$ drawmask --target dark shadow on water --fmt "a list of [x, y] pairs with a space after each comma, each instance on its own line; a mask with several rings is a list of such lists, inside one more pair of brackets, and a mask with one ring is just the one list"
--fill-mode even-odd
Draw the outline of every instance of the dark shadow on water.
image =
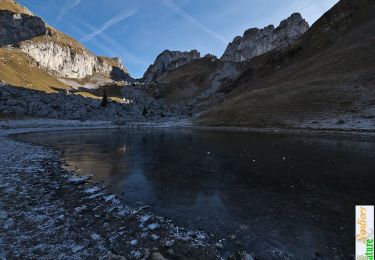
[[[133, 130], [129, 131], [109, 130], [29, 134], [21, 138], [29, 141], [52, 146], [64, 151], [64, 158], [71, 169], [77, 168], [81, 174], [95, 173], [97, 180], [104, 180], [116, 194], [123, 194], [124, 201], [133, 206], [138, 202], [151, 205], [158, 214], [172, 218], [179, 225], [201, 228], [217, 234], [219, 238], [226, 238], [229, 249], [245, 249], [267, 259], [354, 259], [354, 205], [359, 204], [373, 204], [375, 177], [375, 143], [334, 139], [308, 138], [279, 135], [228, 133], [186, 130]], [[232, 241], [228, 239], [228, 235], [236, 235], [236, 239]]]

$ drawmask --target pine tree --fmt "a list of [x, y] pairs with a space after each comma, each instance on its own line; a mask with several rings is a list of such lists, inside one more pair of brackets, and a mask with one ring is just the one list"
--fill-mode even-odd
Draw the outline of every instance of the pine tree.
[[148, 112], [146, 107], [145, 105], [142, 113], [143, 116], [146, 116]]
[[101, 105], [103, 107], [107, 107], [109, 102], [108, 100], [108, 96], [107, 95], [106, 90], [103, 90], [103, 95]]

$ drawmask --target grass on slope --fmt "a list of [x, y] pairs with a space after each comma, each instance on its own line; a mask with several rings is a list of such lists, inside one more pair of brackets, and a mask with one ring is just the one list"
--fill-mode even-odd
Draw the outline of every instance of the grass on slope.
[[0, 10], [8, 10], [17, 13], [30, 14], [30, 11], [15, 2], [16, 1], [10, 0], [0, 0]]
[[176, 103], [185, 98], [193, 97], [198, 95], [210, 87], [209, 77], [217, 68], [220, 62], [221, 61], [213, 61], [209, 58], [201, 58], [183, 66], [166, 74], [166, 76], [162, 77], [155, 91], [159, 92], [153, 94], [160, 97], [165, 97], [168, 102], [172, 103]]
[[77, 41], [71, 37], [47, 25], [48, 31], [48, 35], [44, 35], [36, 37], [35, 37], [30, 41], [37, 42], [54, 42], [59, 45], [68, 47], [75, 51], [77, 53], [81, 53], [85, 52], [90, 53], [84, 46]]
[[43, 70], [39, 68], [35, 65], [31, 65], [34, 61], [27, 55], [15, 49], [0, 48], [0, 79], [12, 85], [22, 87], [43, 91], [50, 93], [57, 91], [54, 89], [68, 89], [70, 88]]
[[[367, 0], [358, 0], [352, 1], [342, 0], [333, 10], [329, 12], [312, 27], [296, 46], [302, 47], [297, 53], [289, 51], [293, 49], [272, 52], [250, 61], [250, 67], [235, 84], [227, 96], [226, 101], [210, 109], [198, 119], [199, 123], [214, 125], [222, 125], [264, 127], [284, 127], [297, 122], [306, 122], [306, 120], [349, 114], [361, 114], [370, 109], [375, 109], [375, 59], [375, 33], [374, 2]], [[330, 40], [326, 35], [331, 35]]]
[[[33, 38], [32, 41], [38, 42], [53, 41], [63, 46], [67, 46], [71, 48], [77, 52], [77, 53], [81, 53], [85, 51], [88, 52], [88, 51], [84, 46], [74, 39], [63, 33], [47, 25], [48, 31], [49, 31], [49, 35], [44, 35], [37, 37]], [[0, 10], [8, 10], [16, 13], [20, 13], [32, 15], [30, 11], [12, 0], [0, 0]]]

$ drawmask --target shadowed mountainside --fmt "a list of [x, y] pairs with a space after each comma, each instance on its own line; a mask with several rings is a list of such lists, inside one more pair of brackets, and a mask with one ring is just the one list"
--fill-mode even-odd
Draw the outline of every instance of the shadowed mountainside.
[[195, 121], [199, 124], [262, 127], [275, 127], [318, 126], [323, 127], [334, 124], [342, 125], [355, 119], [358, 127], [369, 124], [374, 128], [375, 100], [375, 59], [375, 0], [342, 0], [316, 22], [306, 34], [287, 48], [270, 52], [249, 61], [246, 69], [239, 78], [232, 83], [221, 88], [221, 92], [226, 93], [225, 101], [213, 107], [203, 114]]

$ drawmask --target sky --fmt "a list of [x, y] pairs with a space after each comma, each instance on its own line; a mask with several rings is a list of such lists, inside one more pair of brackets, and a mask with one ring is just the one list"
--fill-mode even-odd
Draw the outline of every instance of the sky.
[[208, 53], [221, 57], [227, 45], [237, 35], [242, 35], [245, 30], [252, 27], [262, 28], [270, 24], [279, 25], [280, 21], [286, 18], [295, 12], [299, 12], [311, 25], [335, 4], [339, 0], [42, 0], [17, 0], [20, 4], [24, 5], [36, 15], [41, 17], [49, 24], [79, 41], [92, 52], [100, 56], [119, 57], [128, 69], [132, 77], [140, 79], [149, 65], [153, 63], [158, 54], [167, 49], [171, 50], [188, 51], [195, 49], [201, 52], [202, 56]]

